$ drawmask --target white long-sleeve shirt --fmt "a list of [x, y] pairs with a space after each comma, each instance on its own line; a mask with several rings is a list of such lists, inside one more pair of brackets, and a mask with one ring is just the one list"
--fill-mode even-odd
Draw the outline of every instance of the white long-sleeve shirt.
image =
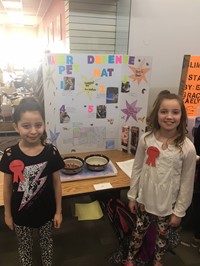
[[[182, 146], [182, 151], [173, 145], [168, 145], [168, 149], [162, 150], [162, 142], [158, 141], [153, 133], [145, 138], [145, 136], [150, 133], [144, 133], [139, 141], [133, 167], [131, 179], [131, 186], [128, 195], [129, 200], [135, 200], [145, 206], [145, 210], [148, 212], [158, 216], [166, 216], [173, 213], [179, 217], [183, 217], [192, 200], [194, 180], [196, 161], [196, 152], [193, 143], [186, 137]], [[150, 149], [156, 150], [156, 158], [149, 155], [149, 147], [152, 147]]]

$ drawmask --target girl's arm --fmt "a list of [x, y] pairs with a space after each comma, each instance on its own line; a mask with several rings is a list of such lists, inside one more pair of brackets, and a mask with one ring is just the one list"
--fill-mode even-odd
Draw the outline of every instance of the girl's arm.
[[60, 175], [59, 171], [57, 171], [53, 173], [53, 184], [55, 196], [56, 204], [56, 211], [54, 217], [54, 227], [56, 228], [60, 228], [62, 221], [62, 191], [61, 186]]
[[8, 227], [12, 230], [14, 229], [13, 220], [11, 212], [11, 206], [12, 188], [12, 176], [9, 174], [4, 173], [4, 177], [3, 192], [4, 203], [5, 217], [5, 222]]

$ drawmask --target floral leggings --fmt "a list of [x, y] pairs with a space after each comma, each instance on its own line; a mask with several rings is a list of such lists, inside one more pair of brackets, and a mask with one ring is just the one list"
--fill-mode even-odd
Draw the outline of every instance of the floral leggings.
[[[33, 237], [33, 232], [34, 228], [24, 226], [20, 226], [15, 224], [15, 230], [18, 241], [18, 249], [20, 262], [22, 266], [33, 266], [32, 259]], [[42, 255], [42, 262], [43, 266], [50, 266], [52, 265], [53, 255], [53, 247], [52, 230], [53, 224], [51, 220], [44, 225], [43, 226], [38, 228], [40, 246]]]
[[167, 246], [168, 246], [169, 224], [169, 216], [163, 217], [156, 216], [148, 213], [145, 210], [144, 205], [140, 204], [138, 204], [137, 213], [136, 212], [137, 218], [136, 227], [133, 233], [132, 234], [133, 238], [130, 242], [129, 248], [128, 257], [129, 260], [133, 260], [138, 252], [142, 244], [143, 239], [146, 233], [148, 228], [152, 221], [155, 221], [156, 227], [156, 235], [155, 252], [154, 259], [157, 261], [161, 261], [161, 260], [166, 252]]

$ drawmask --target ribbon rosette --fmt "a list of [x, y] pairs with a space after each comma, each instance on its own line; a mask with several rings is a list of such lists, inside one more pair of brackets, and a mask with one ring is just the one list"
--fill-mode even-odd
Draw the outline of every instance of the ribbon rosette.
[[152, 167], [156, 167], [156, 159], [159, 155], [160, 152], [159, 152], [158, 148], [154, 147], [155, 146], [150, 146], [147, 150], [148, 157], [146, 161], [146, 164], [150, 165], [150, 163]]
[[18, 183], [18, 177], [21, 181], [25, 181], [25, 179], [22, 172], [24, 168], [24, 163], [20, 160], [14, 160], [10, 163], [9, 168], [14, 174], [13, 184], [14, 183]]

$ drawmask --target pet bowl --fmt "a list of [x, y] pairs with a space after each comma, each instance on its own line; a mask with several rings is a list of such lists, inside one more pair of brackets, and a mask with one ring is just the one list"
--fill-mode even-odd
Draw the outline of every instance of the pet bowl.
[[64, 168], [61, 169], [62, 173], [66, 174], [67, 175], [71, 175], [79, 173], [83, 169], [84, 161], [83, 159], [79, 157], [72, 156], [70, 157], [66, 157], [63, 159], [65, 164]]
[[85, 160], [85, 163], [88, 169], [92, 171], [101, 171], [105, 170], [106, 167], [109, 161], [109, 158], [107, 156], [99, 154], [94, 154], [86, 156], [84, 160]]

